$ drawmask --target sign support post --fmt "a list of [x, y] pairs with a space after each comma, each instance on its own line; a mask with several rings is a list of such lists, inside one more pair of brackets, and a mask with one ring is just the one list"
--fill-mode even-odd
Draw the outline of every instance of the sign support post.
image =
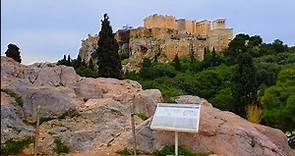
[[178, 133], [179, 132], [175, 131], [175, 156], [178, 156]]

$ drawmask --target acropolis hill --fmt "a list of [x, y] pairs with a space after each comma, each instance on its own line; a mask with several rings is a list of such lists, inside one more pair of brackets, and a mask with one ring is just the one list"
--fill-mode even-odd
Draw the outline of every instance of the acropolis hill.
[[[127, 59], [123, 61], [129, 66], [127, 70], [138, 68], [144, 57], [152, 61], [155, 59], [160, 62], [167, 62], [172, 61], [176, 54], [180, 57], [188, 56], [191, 54], [195, 56], [198, 60], [203, 60], [204, 56], [204, 49], [207, 48], [212, 51], [213, 47], [217, 52], [221, 52], [227, 47], [233, 36], [233, 29], [226, 27], [226, 19], [217, 19], [213, 21], [203, 20], [198, 20], [178, 19], [173, 16], [161, 15], [155, 14], [144, 18], [144, 27], [132, 28], [126, 27], [117, 31], [116, 34], [116, 38], [120, 46], [119, 51], [121, 58]], [[82, 40], [82, 46], [79, 53], [82, 59], [89, 60], [91, 55], [97, 47], [98, 35], [96, 34], [93, 36], [89, 35], [85, 40]]]

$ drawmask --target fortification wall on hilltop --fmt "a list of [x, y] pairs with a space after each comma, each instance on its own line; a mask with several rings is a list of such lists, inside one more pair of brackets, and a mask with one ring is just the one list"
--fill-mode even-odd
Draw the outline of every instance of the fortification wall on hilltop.
[[228, 47], [229, 42], [232, 40], [233, 36], [233, 29], [228, 28], [224, 29], [221, 28], [217, 29], [213, 29], [209, 32], [208, 37], [208, 41], [210, 50], [214, 49], [212, 48], [214, 47], [217, 52], [220, 52]]
[[144, 27], [149, 29], [152, 28], [161, 28], [176, 29], [177, 25], [176, 22], [176, 18], [172, 16], [166, 16], [154, 14], [154, 15], [148, 17], [144, 19]]

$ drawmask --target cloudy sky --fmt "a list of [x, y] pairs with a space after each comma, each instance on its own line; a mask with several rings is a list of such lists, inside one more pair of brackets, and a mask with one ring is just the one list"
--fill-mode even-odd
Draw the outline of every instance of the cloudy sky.
[[125, 25], [129, 25], [135, 27], [142, 25], [144, 17], [156, 13], [161, 14], [172, 15], [178, 18], [197, 19], [207, 19], [226, 18], [229, 26], [233, 28], [235, 34], [243, 32], [250, 34], [256, 34], [261, 35], [265, 42], [270, 42], [277, 38], [282, 40], [289, 45], [295, 45], [295, 13], [294, 8], [295, 4], [295, 0], [1, 0], [1, 56], [5, 52], [9, 43], [15, 43], [20, 47], [24, 65], [39, 61], [55, 61], [61, 58], [65, 54], [70, 54], [72, 57], [76, 57], [81, 44], [81, 40], [89, 34], [93, 34], [98, 32], [100, 28], [100, 23], [99, 21], [104, 13], [108, 13], [114, 30], [118, 29]]

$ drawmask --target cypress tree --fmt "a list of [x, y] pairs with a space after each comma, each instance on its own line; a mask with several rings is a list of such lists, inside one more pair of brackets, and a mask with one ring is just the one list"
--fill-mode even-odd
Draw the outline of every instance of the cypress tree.
[[17, 46], [13, 44], [9, 44], [8, 47], [7, 51], [5, 52], [6, 56], [11, 58], [20, 63], [21, 63], [21, 58], [19, 50], [19, 46], [18, 48]]
[[94, 65], [92, 59], [90, 59], [89, 62], [89, 69], [94, 70]]
[[71, 58], [69, 54], [66, 62], [68, 62], [66, 64], [68, 65], [66, 66], [71, 66]]
[[176, 54], [174, 60], [173, 61], [173, 65], [175, 69], [175, 70], [180, 71], [181, 70], [181, 66], [180, 61], [178, 55], [179, 54]]
[[101, 31], [99, 32], [99, 36], [98, 47], [95, 53], [96, 53], [97, 58], [98, 72], [100, 76], [105, 77], [109, 77], [120, 78], [121, 76], [121, 67], [122, 69], [121, 63], [118, 52], [118, 48], [119, 48], [118, 44], [114, 37], [115, 34], [113, 33], [112, 28], [110, 24], [109, 18], [107, 14], [103, 14], [105, 15], [101, 21]]
[[254, 104], [256, 103], [257, 97], [257, 91], [255, 73], [256, 75], [256, 70], [254, 64], [253, 64], [251, 55], [247, 52], [238, 55], [237, 62], [238, 64], [234, 71], [233, 76], [231, 82], [231, 87], [234, 100], [234, 109], [233, 111], [237, 114], [245, 118], [246, 117], [246, 113], [245, 109], [247, 105]]

